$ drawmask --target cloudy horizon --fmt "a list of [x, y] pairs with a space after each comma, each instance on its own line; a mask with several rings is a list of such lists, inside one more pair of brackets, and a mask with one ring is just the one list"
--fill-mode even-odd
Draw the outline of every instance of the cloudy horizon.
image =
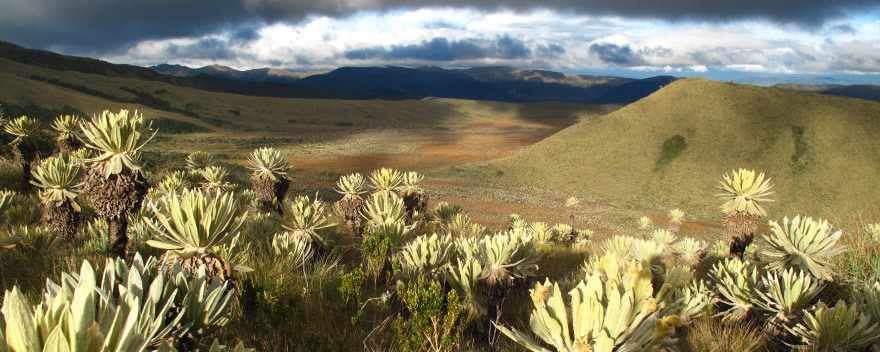
[[592, 74], [623, 72], [631, 75], [663, 73], [685, 76], [716, 76], [735, 73], [761, 75], [784, 74], [842, 75], [876, 77], [880, 72], [880, 4], [863, 0], [835, 1], [765, 1], [715, 2], [680, 0], [663, 2], [635, 0], [542, 1], [540, 8], [527, 1], [455, 0], [330, 0], [326, 1], [236, 0], [195, 0], [183, 3], [166, 0], [141, 1], [87, 0], [82, 1], [38, 0], [8, 4], [0, 19], [0, 39], [29, 47], [103, 59], [111, 62], [148, 66], [165, 63], [197, 67], [216, 64], [242, 69], [270, 67], [297, 70], [327, 69], [345, 66], [438, 66], [452, 68], [499, 65]]

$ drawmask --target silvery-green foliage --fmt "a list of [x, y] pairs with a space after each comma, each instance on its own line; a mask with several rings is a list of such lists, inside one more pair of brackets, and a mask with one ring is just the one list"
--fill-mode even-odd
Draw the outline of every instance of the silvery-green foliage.
[[707, 315], [714, 299], [714, 293], [709, 285], [701, 279], [691, 281], [688, 285], [675, 290], [675, 299], [680, 299], [683, 303], [680, 314], [682, 324], [688, 324], [701, 317]]
[[81, 128], [86, 139], [83, 140], [86, 146], [101, 154], [86, 161], [99, 165], [107, 178], [111, 175], [118, 174], [126, 168], [136, 172], [144, 172], [139, 157], [139, 152], [156, 134], [149, 124], [145, 124], [143, 117], [135, 112], [130, 115], [128, 110], [121, 110], [116, 115], [105, 109], [100, 115], [96, 115], [88, 122], [81, 124]]
[[464, 255], [455, 262], [447, 265], [445, 273], [447, 282], [458, 292], [465, 302], [468, 307], [469, 313], [472, 319], [479, 320], [487, 314], [487, 306], [480, 287], [478, 284], [480, 280], [483, 268], [479, 261], [475, 259], [472, 255]]
[[204, 181], [201, 186], [207, 190], [212, 191], [216, 190], [227, 191], [234, 189], [234, 185], [227, 182], [228, 172], [225, 167], [219, 166], [209, 166], [199, 170]]
[[839, 230], [832, 233], [832, 227], [827, 221], [821, 220], [816, 221], [809, 217], [797, 216], [790, 221], [786, 216], [781, 225], [774, 221], [770, 221], [771, 233], [765, 239], [769, 248], [762, 253], [768, 257], [767, 270], [784, 270], [791, 267], [795, 267], [807, 272], [817, 278], [833, 282], [833, 274], [831, 257], [847, 251], [846, 246], [836, 244], [843, 233]]
[[554, 233], [550, 227], [546, 223], [542, 222], [533, 222], [529, 224], [528, 229], [532, 234], [535, 241], [540, 245], [548, 244], [555, 241]]
[[287, 161], [279, 151], [272, 148], [258, 148], [248, 156], [249, 165], [247, 166], [252, 172], [252, 176], [261, 180], [269, 180], [276, 182], [288, 177], [291, 167]]
[[652, 232], [651, 237], [652, 239], [659, 244], [667, 248], [677, 239], [674, 233], [666, 229], [656, 229]]
[[181, 319], [181, 315], [170, 312], [177, 292], [166, 293], [164, 275], [157, 275], [151, 279], [145, 279], [139, 270], [132, 270], [124, 277], [116, 277], [115, 263], [110, 260], [99, 285], [94, 270], [88, 262], [84, 261], [79, 274], [63, 274], [60, 284], [48, 280], [41, 302], [34, 308], [29, 305], [17, 287], [7, 292], [4, 301], [3, 313], [6, 323], [5, 343], [10, 351], [142, 351], [169, 335], [172, 329]]
[[541, 254], [537, 252], [537, 244], [529, 233], [522, 229], [513, 229], [508, 231], [490, 235], [474, 241], [472, 252], [473, 257], [480, 262], [484, 269], [480, 279], [485, 278], [490, 286], [506, 286], [517, 278], [524, 278], [532, 276], [536, 273]]
[[189, 154], [186, 159], [186, 165], [187, 169], [192, 170], [198, 170], [213, 166], [215, 162], [213, 154], [200, 151], [196, 151]]
[[871, 318], [872, 322], [880, 325], [880, 282], [876, 282], [872, 284], [863, 284], [861, 290], [854, 293], [852, 300], [853, 302], [857, 302], [860, 308]]
[[401, 198], [383, 194], [375, 194], [368, 198], [364, 205], [363, 216], [369, 226], [385, 223], [389, 221], [394, 222], [405, 219], [406, 214], [404, 204]]
[[847, 305], [846, 300], [840, 300], [831, 308], [821, 302], [803, 314], [803, 322], [788, 330], [800, 340], [801, 344], [795, 347], [818, 351], [851, 351], [870, 346], [880, 341], [880, 327], [876, 324], [871, 322], [870, 318], [860, 311], [858, 304]]
[[778, 317], [780, 321], [790, 322], [794, 320], [801, 311], [808, 307], [813, 300], [822, 290], [823, 286], [808, 274], [793, 268], [781, 272], [769, 271], [762, 279], [762, 288], [758, 293], [760, 298], [756, 303], [763, 310]]
[[685, 237], [672, 245], [673, 252], [678, 255], [680, 261], [686, 265], [693, 266], [698, 263], [707, 246], [706, 242], [689, 237]]
[[450, 235], [441, 236], [435, 233], [431, 235], [423, 235], [418, 237], [402, 248], [399, 254], [401, 267], [399, 278], [407, 282], [413, 282], [420, 277], [425, 277], [433, 279], [439, 278], [444, 267], [449, 264], [455, 255], [455, 243]]
[[241, 232], [255, 241], [265, 241], [274, 237], [276, 233], [278, 233], [280, 229], [279, 223], [273, 219], [271, 214], [261, 212], [247, 216], [241, 229]]
[[[552, 346], [558, 351], [640, 351], [671, 347], [675, 344], [674, 332], [681, 319], [675, 315], [664, 316], [658, 308], [680, 306], [681, 300], [674, 300], [668, 289], [662, 288], [657, 293], [669, 298], [658, 299], [654, 296], [650, 273], [643, 271], [633, 262], [628, 270], [618, 271], [619, 264], [609, 265], [610, 271], [598, 271], [591, 273], [570, 292], [570, 304], [566, 308], [559, 285], [546, 280], [544, 284], [539, 283], [530, 291], [534, 307], [530, 319], [530, 328], [543, 342]], [[507, 336], [531, 351], [548, 351], [545, 347], [524, 333], [496, 324], [499, 330]]]
[[415, 226], [406, 224], [403, 220], [391, 220], [389, 219], [382, 223], [372, 225], [368, 231], [370, 236], [381, 236], [378, 238], [387, 238], [390, 242], [392, 248], [396, 249], [404, 245], [415, 233]]
[[378, 170], [374, 170], [369, 176], [369, 180], [374, 190], [374, 194], [379, 194], [393, 197], [397, 197], [397, 192], [400, 188], [403, 178], [401, 173], [395, 169], [383, 168]]
[[10, 238], [18, 238], [20, 241], [17, 248], [27, 254], [32, 255], [42, 255], [51, 254], [53, 247], [56, 243], [58, 238], [57, 234], [43, 226], [21, 226], [10, 229]]
[[162, 207], [155, 203], [150, 204], [156, 216], [156, 220], [147, 222], [154, 234], [154, 238], [146, 242], [150, 246], [171, 251], [176, 256], [185, 260], [197, 255], [202, 256], [211, 254], [212, 247], [226, 244], [236, 236], [243, 223], [244, 219], [237, 216], [237, 202], [233, 193], [218, 191], [212, 194], [198, 189], [194, 190], [185, 189], [178, 194], [173, 193], [161, 198]]
[[635, 238], [627, 236], [615, 235], [605, 241], [602, 247], [602, 252], [608, 253], [609, 252], [614, 253], [619, 258], [623, 260], [627, 260], [632, 258], [631, 248], [635, 241]]
[[290, 263], [296, 267], [300, 267], [306, 263], [312, 257], [313, 253], [311, 242], [303, 237], [294, 235], [289, 232], [284, 232], [274, 236], [272, 240], [272, 249], [275, 256]]
[[640, 263], [642, 267], [649, 268], [653, 271], [657, 272], [663, 269], [664, 249], [666, 247], [652, 240], [635, 239], [630, 247], [630, 251], [631, 257]]
[[336, 224], [330, 222], [329, 214], [324, 203], [317, 199], [312, 201], [306, 196], [299, 196], [291, 200], [286, 200], [281, 207], [282, 212], [281, 216], [276, 218], [283, 229], [290, 232], [295, 235], [309, 239], [320, 246], [324, 247], [330, 245], [330, 232]]
[[454, 217], [462, 212], [461, 206], [444, 202], [440, 202], [432, 211], [436, 222], [443, 228], [447, 228], [448, 224], [452, 221]]
[[754, 313], [756, 307], [755, 303], [759, 297], [758, 293], [763, 287], [757, 272], [757, 265], [734, 258], [724, 260], [714, 265], [708, 276], [715, 282], [719, 300], [728, 308], [724, 312], [717, 313], [726, 321], [739, 321]]
[[730, 253], [730, 248], [724, 241], [720, 240], [715, 240], [709, 248], [706, 255], [706, 258], [711, 261], [718, 261], [729, 257]]
[[190, 186], [187, 173], [184, 171], [173, 171], [175, 172], [168, 173], [162, 180], [158, 182], [154, 188], [158, 191], [158, 196], [166, 196], [173, 193], [177, 193]]

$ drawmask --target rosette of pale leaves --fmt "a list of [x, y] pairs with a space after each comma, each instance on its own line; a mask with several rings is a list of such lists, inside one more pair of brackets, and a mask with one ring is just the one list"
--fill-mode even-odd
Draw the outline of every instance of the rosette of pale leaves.
[[291, 168], [287, 160], [283, 157], [281, 153], [273, 148], [264, 148], [255, 149], [256, 150], [247, 157], [250, 165], [246, 166], [253, 172], [253, 176], [261, 180], [279, 181], [287, 176]]
[[641, 216], [639, 219], [639, 228], [641, 229], [645, 229], [650, 228], [652, 224], [652, 220], [649, 217], [645, 216]]
[[273, 254], [277, 257], [281, 258], [297, 267], [304, 265], [313, 255], [312, 245], [310, 240], [293, 234], [289, 232], [286, 232], [274, 235], [272, 243]]
[[469, 228], [471, 224], [469, 215], [464, 214], [460, 213], [455, 215], [446, 227], [446, 232], [454, 234], [457, 236], [464, 236], [468, 235]]
[[440, 202], [435, 208], [432, 212], [437, 222], [439, 222], [442, 227], [447, 225], [451, 222], [454, 217], [462, 212], [461, 206], [444, 202]]
[[138, 156], [140, 149], [154, 137], [156, 133], [149, 125], [144, 123], [144, 118], [136, 113], [130, 115], [128, 110], [121, 110], [117, 115], [106, 110], [99, 115], [94, 115], [90, 122], [82, 123], [81, 128], [85, 138], [84, 142], [87, 147], [95, 150], [101, 155], [87, 160], [101, 166], [106, 178], [114, 174], [119, 174], [125, 168], [138, 172], [143, 172]]
[[730, 255], [730, 248], [724, 241], [720, 240], [716, 240], [708, 249], [706, 257], [714, 261], [720, 260], [726, 258]]
[[693, 266], [699, 263], [700, 258], [707, 245], [705, 241], [699, 240], [689, 237], [685, 237], [672, 245], [673, 252], [677, 254], [682, 263], [689, 266]]
[[200, 151], [196, 151], [189, 154], [186, 159], [186, 168], [190, 170], [198, 170], [213, 166], [215, 162], [213, 154]]
[[321, 246], [327, 246], [329, 243], [329, 239], [324, 230], [336, 225], [330, 222], [326, 208], [323, 202], [317, 199], [312, 201], [306, 196], [299, 196], [294, 199], [285, 201], [281, 207], [281, 216], [276, 218], [283, 229], [289, 231], [294, 235], [309, 239], [311, 241]]
[[858, 290], [853, 296], [853, 301], [858, 303], [861, 309], [865, 311], [874, 323], [880, 324], [880, 282], [876, 282], [872, 285], [865, 283], [860, 292]]
[[74, 139], [78, 137], [75, 134], [80, 124], [82, 122], [80, 117], [75, 115], [60, 115], [55, 119], [51, 125], [52, 128], [59, 133], [58, 139]]
[[388, 168], [383, 168], [378, 170], [374, 170], [369, 176], [369, 180], [374, 190], [374, 194], [393, 196], [397, 196], [397, 192], [400, 188], [403, 181], [403, 176], [399, 171]]
[[839, 230], [832, 233], [832, 226], [823, 220], [815, 221], [811, 218], [797, 216], [790, 221], [786, 216], [781, 225], [774, 221], [770, 221], [771, 234], [765, 238], [770, 247], [762, 253], [768, 257], [768, 270], [783, 270], [793, 267], [808, 272], [814, 277], [833, 282], [833, 275], [831, 257], [846, 251], [846, 247], [837, 243], [843, 232]]
[[521, 229], [514, 229], [505, 232], [483, 237], [475, 242], [472, 250], [466, 249], [465, 251], [473, 253], [474, 258], [480, 262], [484, 269], [480, 279], [485, 279], [489, 285], [503, 287], [512, 283], [515, 278], [525, 278], [534, 275], [538, 268], [538, 262], [542, 256], [537, 251], [537, 245], [530, 234]]
[[628, 259], [632, 257], [631, 248], [635, 241], [635, 238], [627, 236], [616, 235], [611, 238], [607, 239], [604, 243], [602, 247], [602, 251], [606, 253], [610, 252], [615, 254], [622, 259]]
[[4, 128], [6, 132], [17, 137], [11, 142], [12, 144], [24, 142], [34, 143], [31, 138], [40, 130], [41, 126], [40, 122], [35, 119], [22, 116], [5, 124]]
[[714, 298], [714, 294], [709, 286], [705, 281], [700, 279], [692, 281], [689, 285], [678, 288], [674, 292], [674, 299], [683, 301], [683, 305], [679, 314], [681, 318], [682, 324], [688, 324], [708, 313], [708, 307], [710, 307]]
[[653, 271], [657, 272], [663, 270], [663, 260], [665, 256], [664, 251], [665, 246], [662, 245], [652, 240], [636, 239], [630, 247], [631, 257], [640, 263], [643, 268], [649, 268]]
[[801, 340], [801, 345], [795, 346], [809, 350], [820, 351], [851, 351], [870, 346], [880, 341], [880, 327], [876, 324], [872, 323], [866, 315], [860, 312], [860, 307], [856, 304], [849, 305], [843, 300], [839, 300], [834, 307], [829, 307], [821, 302], [803, 314], [803, 322], [788, 330]]
[[200, 170], [200, 174], [204, 180], [203, 187], [210, 191], [219, 190], [227, 191], [232, 189], [233, 185], [227, 182], [228, 173], [225, 167], [219, 166], [208, 166]]
[[[530, 328], [541, 340], [559, 351], [641, 351], [659, 349], [672, 346], [677, 342], [673, 336], [680, 319], [677, 315], [662, 316], [658, 308], [659, 301], [653, 294], [651, 275], [640, 270], [634, 264], [625, 272], [591, 273], [570, 292], [570, 305], [566, 307], [559, 285], [546, 280], [544, 284], [538, 283], [530, 292], [535, 307], [530, 317]], [[531, 351], [549, 351], [544, 347], [524, 333], [495, 324], [499, 331]], [[661, 303], [668, 306], [681, 305], [681, 301], [672, 301], [671, 295], [667, 295], [669, 301]]]
[[685, 214], [681, 209], [676, 208], [669, 211], [668, 214], [670, 223], [681, 225], [683, 221]]
[[337, 181], [335, 191], [347, 197], [353, 198], [358, 197], [366, 192], [367, 181], [363, 175], [359, 173], [348, 174], [343, 176]]
[[237, 202], [233, 193], [219, 191], [212, 194], [201, 190], [194, 190], [186, 189], [177, 194], [173, 193], [161, 198], [162, 205], [161, 209], [156, 203], [150, 203], [152, 208], [156, 215], [156, 221], [147, 222], [155, 235], [154, 239], [148, 240], [147, 244], [153, 247], [173, 251], [178, 258], [188, 259], [196, 255], [207, 255], [213, 253], [212, 247], [229, 243], [238, 232], [243, 223], [244, 219], [236, 216], [237, 208]]
[[424, 175], [417, 172], [411, 172], [404, 172], [401, 176], [401, 182], [403, 185], [400, 189], [400, 191], [403, 195], [407, 195], [421, 192], [421, 184], [424, 179]]
[[794, 268], [790, 268], [780, 273], [771, 271], [761, 278], [764, 289], [757, 292], [761, 299], [756, 302], [761, 309], [772, 314], [769, 322], [770, 326], [781, 324], [788, 327], [794, 322], [800, 312], [809, 306], [811, 301], [819, 294], [823, 287], [808, 274]]
[[554, 233], [550, 227], [544, 222], [531, 222], [528, 227], [528, 231], [530, 231], [533, 236], [534, 240], [538, 242], [539, 245], [548, 244], [555, 241]]
[[78, 163], [71, 159], [70, 154], [62, 152], [58, 155], [44, 160], [32, 170], [33, 179], [31, 183], [41, 188], [40, 197], [43, 202], [59, 206], [66, 201], [70, 201], [75, 210], [79, 211], [79, 205], [75, 201], [77, 196], [83, 192], [81, 178], [83, 172]]
[[557, 223], [550, 229], [553, 233], [552, 237], [558, 239], [567, 238], [566, 236], [575, 236], [575, 231], [570, 225], [566, 224]]
[[651, 237], [654, 241], [664, 247], [664, 250], [668, 248], [672, 242], [676, 241], [676, 236], [672, 231], [665, 229], [657, 229], [652, 232]]
[[174, 172], [167, 174], [162, 180], [158, 182], [154, 188], [159, 191], [159, 195], [164, 196], [179, 192], [188, 187], [189, 183], [187, 175], [185, 171], [174, 171]]
[[403, 220], [394, 220], [388, 219], [381, 223], [371, 225], [369, 232], [369, 236], [380, 236], [377, 238], [383, 238], [388, 239], [391, 248], [398, 248], [404, 244], [415, 232], [415, 226], [411, 225], [406, 225]]
[[466, 255], [458, 259], [456, 263], [448, 263], [446, 271], [446, 280], [464, 299], [468, 307], [471, 318], [478, 320], [487, 315], [487, 305], [481, 289], [478, 285], [483, 268], [479, 261], [475, 259], [472, 255]]
[[441, 236], [435, 233], [431, 235], [423, 235], [418, 237], [402, 248], [399, 254], [401, 267], [401, 279], [408, 282], [412, 282], [421, 277], [426, 277], [432, 279], [436, 279], [442, 274], [441, 270], [450, 263], [455, 254], [455, 243], [450, 235]]
[[759, 203], [765, 201], [773, 201], [766, 197], [773, 193], [768, 179], [766, 180], [763, 172], [756, 176], [754, 170], [740, 169], [737, 171], [732, 171], [730, 175], [725, 174], [719, 186], [725, 193], [717, 195], [726, 201], [721, 207], [724, 214], [746, 213], [750, 215], [762, 217], [766, 216], [766, 212]]
[[720, 302], [727, 306], [726, 310], [717, 314], [723, 316], [723, 321], [741, 321], [750, 315], [754, 314], [755, 304], [762, 286], [757, 273], [757, 267], [751, 263], [742, 261], [734, 257], [715, 264], [709, 274], [710, 278], [715, 282]]
[[371, 226], [385, 223], [389, 221], [395, 222], [404, 219], [406, 214], [403, 200], [398, 197], [382, 194], [373, 194], [365, 204], [363, 217], [369, 222]]
[[[75, 276], [64, 273], [60, 285], [48, 280], [42, 300], [35, 309], [29, 305], [21, 292], [15, 287], [5, 295], [3, 310], [6, 326], [5, 347], [12, 351], [144, 351], [166, 337], [182, 317], [171, 311], [176, 291], [167, 294], [163, 274], [146, 281], [137, 270], [132, 270], [128, 276], [117, 281], [114, 275], [114, 266], [110, 265], [105, 269], [100, 289], [94, 270], [88, 262], [84, 261], [79, 274]], [[119, 284], [108, 291], [105, 285], [109, 280]]]

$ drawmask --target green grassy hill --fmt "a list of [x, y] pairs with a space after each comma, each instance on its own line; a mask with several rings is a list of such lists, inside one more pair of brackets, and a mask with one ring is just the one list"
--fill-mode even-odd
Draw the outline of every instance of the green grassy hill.
[[771, 219], [801, 213], [813, 216], [829, 217], [851, 211], [873, 209], [880, 200], [880, 138], [880, 103], [855, 99], [807, 94], [700, 79], [684, 79], [671, 84], [650, 96], [608, 115], [582, 121], [510, 157], [493, 162], [488, 166], [469, 169], [469, 173], [508, 182], [550, 188], [573, 195], [640, 208], [665, 209], [680, 207], [690, 214], [705, 218], [719, 217], [718, 182], [724, 173], [740, 167], [764, 170], [772, 179], [775, 201], [768, 208]]

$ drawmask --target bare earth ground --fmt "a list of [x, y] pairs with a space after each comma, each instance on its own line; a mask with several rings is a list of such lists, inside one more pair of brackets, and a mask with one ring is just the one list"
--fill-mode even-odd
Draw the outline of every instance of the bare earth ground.
[[[339, 175], [356, 172], [367, 173], [381, 167], [389, 167], [404, 171], [418, 171], [428, 175], [423, 186], [431, 198], [430, 207], [442, 201], [461, 205], [472, 220], [496, 230], [506, 226], [508, 214], [518, 213], [528, 221], [543, 221], [551, 224], [568, 221], [568, 212], [562, 205], [570, 195], [561, 190], [557, 192], [504, 185], [488, 184], [463, 178], [456, 178], [443, 171], [464, 164], [479, 164], [511, 155], [577, 122], [573, 119], [516, 120], [505, 119], [454, 124], [444, 128], [435, 128], [364, 130], [341, 134], [327, 131], [326, 139], [318, 138], [313, 142], [283, 147], [286, 155], [303, 155], [289, 158], [299, 183], [307, 183], [316, 188], [328, 190]], [[638, 216], [647, 215], [659, 226], [664, 226], [668, 219], [663, 211], [635, 211], [600, 202], [581, 200], [583, 204], [576, 215], [575, 227], [594, 230], [599, 237], [635, 232]], [[680, 231], [681, 236], [708, 237], [708, 233], [719, 232], [720, 225], [716, 222], [699, 222], [689, 221]], [[310, 131], [310, 139], [321, 135], [320, 131]]]
[[[247, 154], [256, 147], [270, 146], [280, 150], [294, 167], [293, 193], [302, 194], [319, 194], [323, 199], [333, 200], [339, 197], [332, 189], [340, 175], [356, 172], [367, 173], [384, 166], [404, 171], [417, 171], [427, 175], [423, 187], [430, 197], [429, 206], [434, 207], [440, 201], [461, 205], [473, 221], [483, 224], [493, 230], [499, 230], [506, 226], [508, 214], [518, 213], [527, 221], [543, 221], [550, 225], [568, 222], [568, 213], [563, 204], [569, 196], [581, 197], [582, 205], [576, 215], [575, 228], [594, 230], [597, 237], [637, 233], [637, 219], [645, 214], [662, 228], [667, 222], [666, 209], [631, 209], [591, 199], [589, 195], [571, 194], [566, 190], [547, 190], [493, 183], [456, 176], [456, 167], [467, 164], [481, 165], [492, 160], [509, 156], [577, 122], [574, 118], [546, 118], [538, 120], [503, 119], [468, 122], [446, 123], [436, 127], [372, 128], [344, 127], [322, 127], [278, 130], [274, 132], [249, 132], [203, 135], [178, 135], [162, 142], [161, 149], [187, 153], [197, 150], [222, 154], [230, 157], [226, 161], [243, 165]], [[713, 238], [720, 234], [720, 224], [716, 222], [686, 221], [679, 235], [701, 238]]]

